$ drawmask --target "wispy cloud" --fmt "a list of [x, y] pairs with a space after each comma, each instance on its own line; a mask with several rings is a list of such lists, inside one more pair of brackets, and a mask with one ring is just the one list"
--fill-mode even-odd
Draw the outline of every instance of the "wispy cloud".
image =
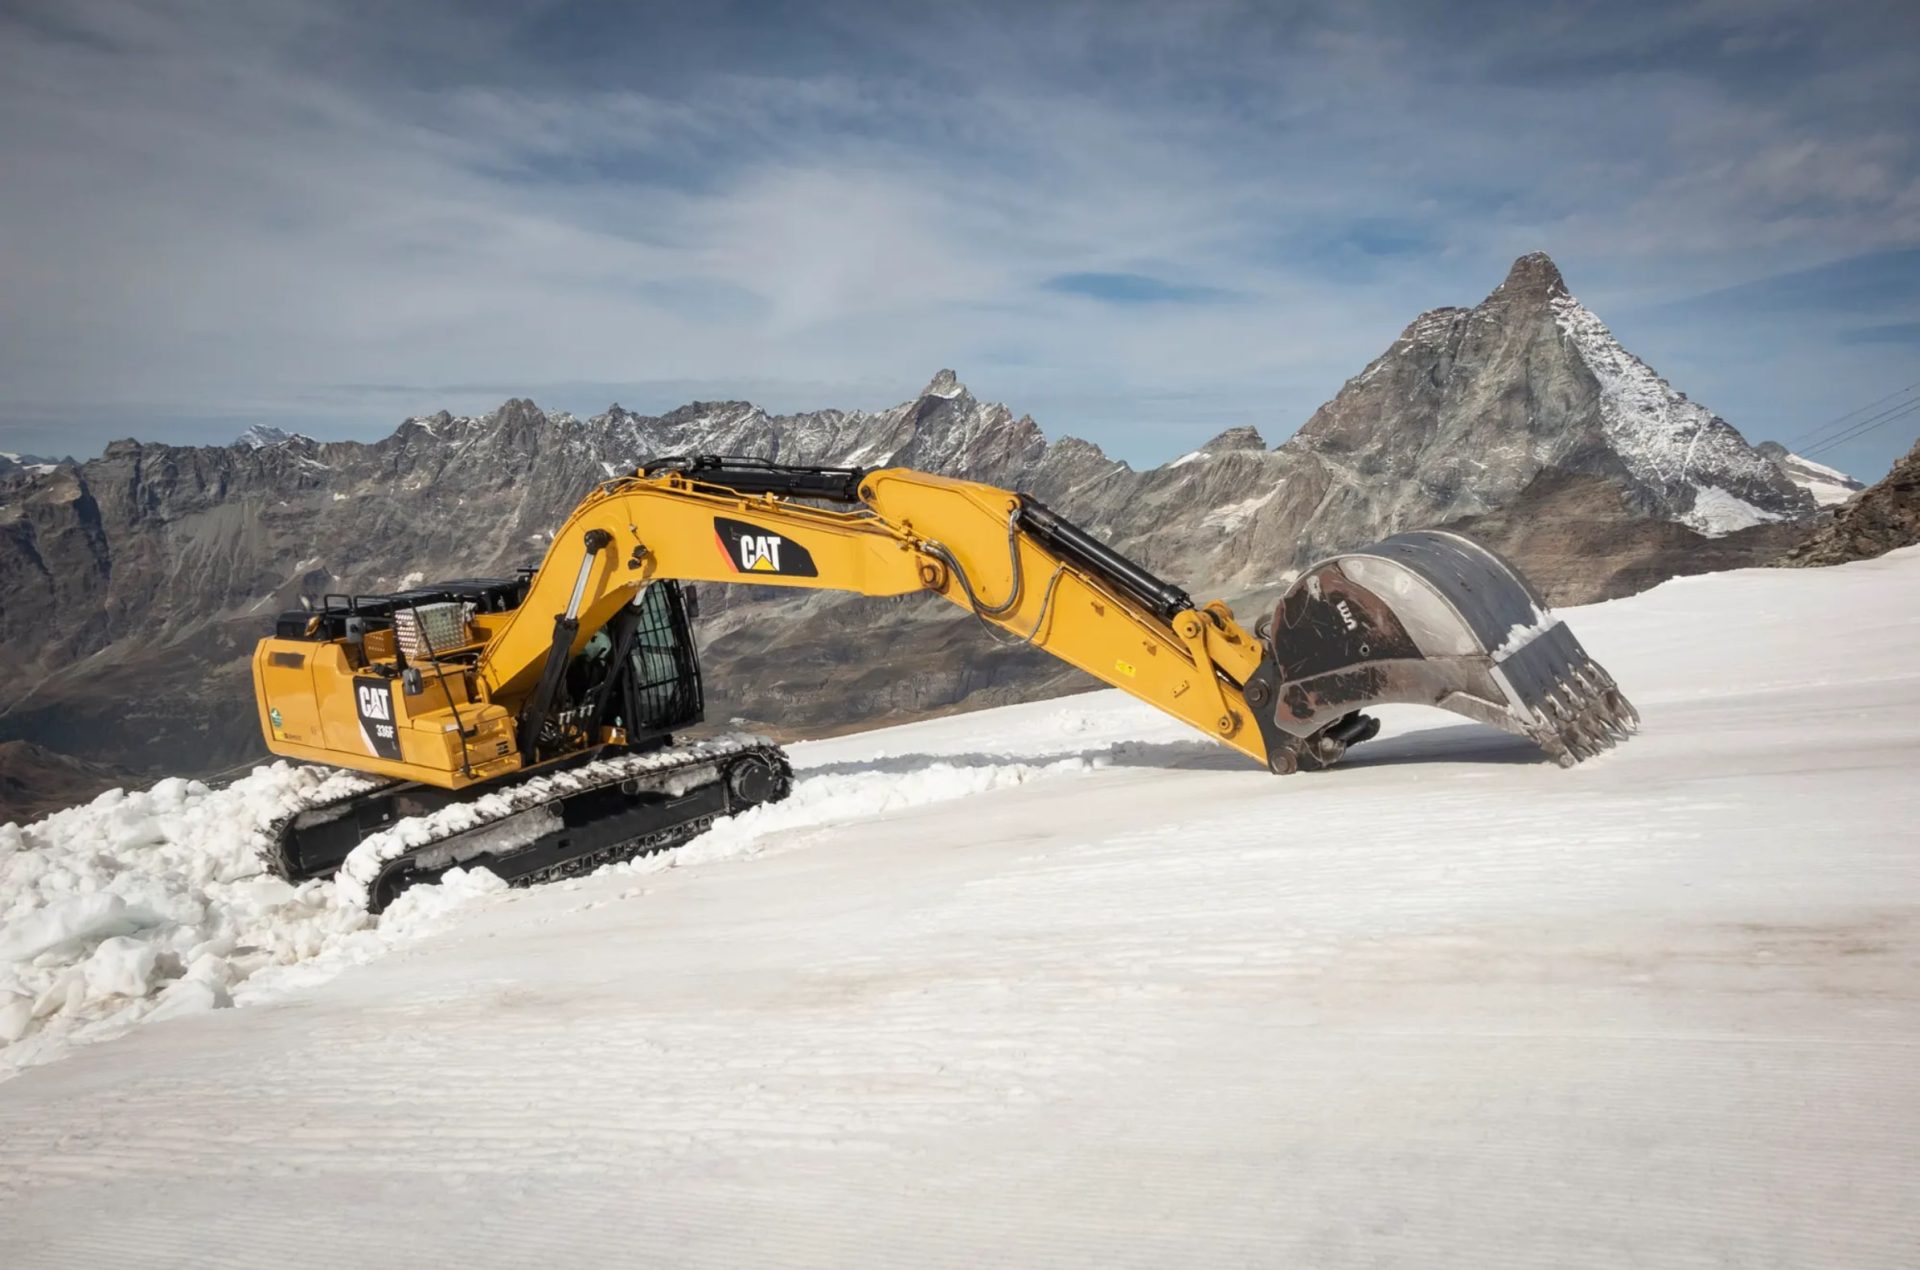
[[1117, 272], [1082, 272], [1063, 274], [1047, 279], [1041, 284], [1044, 289], [1064, 295], [1077, 296], [1112, 304], [1191, 303], [1214, 301], [1230, 298], [1232, 293], [1220, 288], [1170, 282], [1144, 274]]
[[[1521, 250], [1551, 250], [1584, 297], [1627, 313], [1872, 251], [1920, 246], [1920, 165], [1907, 119], [1920, 103], [1905, 60], [1917, 33], [1900, 5], [1648, 4], [1587, 15], [1533, 5], [1126, 5], [843, 5], [809, 22], [765, 6], [406, 5], [370, 11], [347, 0], [150, 4], [62, 0], [0, 15], [0, 428], [60, 418], [62, 435], [224, 429], [235, 414], [368, 433], [409, 410], [486, 408], [499, 384], [558, 406], [590, 410], [600, 388], [644, 409], [687, 396], [754, 396], [777, 408], [891, 402], [951, 364], [976, 388], [1147, 462], [1176, 453], [1231, 422], [1283, 436], [1424, 307], [1477, 300]], [[1845, 332], [1911, 320], [1898, 299], [1847, 320], [1806, 307], [1800, 334], [1642, 322], [1661, 370], [1713, 365], [1731, 339], [1752, 375], [1718, 375], [1714, 407], [1761, 436], [1777, 429], [1778, 381], [1860, 373]]]
[[1889, 345], [1906, 348], [1916, 356], [1920, 356], [1920, 320], [1851, 328], [1843, 331], [1840, 336], [1844, 343], [1859, 345]]

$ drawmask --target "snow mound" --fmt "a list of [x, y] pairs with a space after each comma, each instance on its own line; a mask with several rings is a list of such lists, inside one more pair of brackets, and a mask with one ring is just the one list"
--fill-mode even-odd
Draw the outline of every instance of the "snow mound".
[[345, 795], [370, 783], [359, 775], [284, 763], [263, 767], [222, 790], [175, 777], [139, 793], [111, 789], [87, 805], [59, 812], [27, 827], [0, 825], [0, 1074], [45, 1061], [77, 1042], [107, 1039], [143, 1020], [224, 1006], [271, 983], [273, 970], [329, 956], [345, 965], [433, 927], [459, 902], [501, 887], [491, 875], [453, 878], [433, 895], [407, 896], [376, 926], [361, 911], [336, 903], [324, 884], [293, 885], [269, 875], [259, 855], [261, 832], [273, 819], [303, 802]]
[[[0, 1079], [60, 1056], [73, 1045], [110, 1039], [147, 1020], [275, 999], [449, 926], [462, 911], [499, 897], [506, 885], [486, 869], [454, 870], [439, 884], [411, 888], [377, 918], [366, 913], [353, 889], [322, 880], [293, 885], [269, 874], [259, 854], [263, 829], [293, 807], [352, 793], [372, 782], [356, 774], [284, 763], [263, 767], [222, 790], [176, 777], [143, 792], [109, 791], [90, 803], [27, 826], [0, 825]], [[892, 760], [883, 754], [851, 763], [804, 763], [789, 799], [722, 822], [678, 851], [613, 868], [637, 873], [752, 854], [769, 841], [804, 846], [804, 831], [1104, 766], [1102, 759], [912, 755]], [[418, 823], [410, 820], [368, 840], [356, 854], [375, 861], [385, 845], [407, 841]]]
[[[639, 755], [627, 755], [533, 778], [504, 789], [402, 821], [361, 841], [340, 865], [336, 898], [347, 904], [361, 904], [387, 863], [425, 845], [490, 824], [488, 849], [506, 851], [533, 842], [548, 830], [547, 821], [514, 815], [554, 798], [618, 778], [671, 768], [690, 759], [718, 761], [763, 741], [741, 733], [722, 737]], [[675, 774], [670, 790], [677, 794], [715, 775], [711, 761]]]
[[[1109, 766], [1109, 758], [1078, 755], [1048, 759], [1018, 758], [1009, 755], [936, 757], [918, 753], [893, 757], [882, 749], [869, 758], [802, 771], [789, 798], [779, 803], [759, 806], [716, 825], [712, 830], [673, 852], [614, 865], [601, 872], [644, 873], [764, 852], [770, 843], [781, 843], [784, 849], [805, 845], [804, 831], [945, 802], [1054, 777], [1080, 775]], [[795, 762], [805, 764], [805, 745]]]

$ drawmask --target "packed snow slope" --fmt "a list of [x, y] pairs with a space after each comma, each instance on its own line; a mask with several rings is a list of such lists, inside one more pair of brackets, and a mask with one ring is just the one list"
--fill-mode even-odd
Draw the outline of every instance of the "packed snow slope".
[[[795, 747], [801, 779], [792, 803], [723, 827], [681, 858], [531, 892], [473, 892], [441, 905], [439, 932], [347, 956], [278, 962], [278, 986], [241, 1005], [148, 1022], [0, 1083], [0, 1265], [276, 1265], [1422, 1265], [1911, 1267], [1920, 1238], [1920, 706], [1920, 548], [1853, 565], [1695, 577], [1570, 615], [1580, 636], [1643, 710], [1641, 737], [1570, 772], [1551, 767], [1522, 742], [1431, 712], [1388, 710], [1389, 734], [1331, 773], [1277, 780], [1112, 693], [1041, 703]], [[170, 792], [188, 810], [214, 795]]]

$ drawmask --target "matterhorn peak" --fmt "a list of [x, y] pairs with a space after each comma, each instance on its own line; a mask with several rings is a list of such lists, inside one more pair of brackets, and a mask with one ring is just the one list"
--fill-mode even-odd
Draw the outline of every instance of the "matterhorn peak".
[[1569, 292], [1559, 268], [1546, 252], [1531, 252], [1515, 260], [1506, 278], [1489, 298], [1543, 298], [1548, 299], [1568, 296]]
[[951, 369], [940, 369], [919, 396], [924, 397], [930, 396], [951, 399], [966, 395], [968, 391], [964, 384], [959, 381], [955, 372]]

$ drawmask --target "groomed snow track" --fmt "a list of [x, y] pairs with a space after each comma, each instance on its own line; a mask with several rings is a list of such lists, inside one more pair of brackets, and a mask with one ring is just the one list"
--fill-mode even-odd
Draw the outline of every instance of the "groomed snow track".
[[[1567, 616], [1647, 719], [1636, 741], [1562, 772], [1528, 742], [1430, 710], [1387, 707], [1384, 732], [1335, 770], [1280, 780], [1112, 693], [1066, 698], [793, 747], [795, 791], [672, 852], [531, 890], [477, 893], [435, 932], [321, 982], [284, 977], [233, 1008], [163, 1021], [0, 1082], [0, 1264], [14, 1270], [80, 1265], [475, 1266], [1417, 1266], [1427, 1270], [1732, 1266], [1911, 1270], [1920, 1236], [1920, 708], [1920, 549], [1858, 565], [1694, 577]], [[255, 892], [310, 906], [323, 890], [245, 876], [188, 894], [154, 880], [196, 866], [184, 850], [300, 774], [266, 773], [244, 789], [100, 806], [28, 830], [0, 876], [45, 853], [40, 895], [106, 886], [191, 925], [190, 897], [233, 907]], [[361, 941], [488, 875], [408, 891]], [[57, 950], [13, 966], [50, 982], [87, 964]], [[238, 931], [242, 947], [290, 928], [261, 919]]]

